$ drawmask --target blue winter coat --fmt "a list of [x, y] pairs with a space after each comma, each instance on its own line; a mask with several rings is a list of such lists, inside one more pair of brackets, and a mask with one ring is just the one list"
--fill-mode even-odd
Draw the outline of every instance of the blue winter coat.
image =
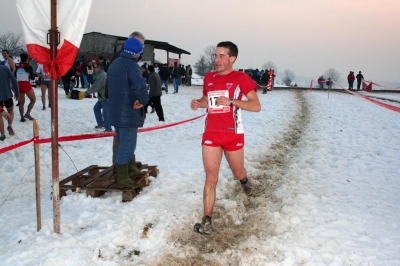
[[147, 104], [149, 99], [147, 86], [141, 73], [140, 68], [135, 59], [129, 54], [123, 51], [120, 56], [113, 61], [107, 72], [108, 95], [109, 99], [108, 105], [111, 124], [115, 127], [143, 127], [145, 115], [143, 108], [139, 109], [133, 109], [134, 102], [137, 100], [143, 105]]

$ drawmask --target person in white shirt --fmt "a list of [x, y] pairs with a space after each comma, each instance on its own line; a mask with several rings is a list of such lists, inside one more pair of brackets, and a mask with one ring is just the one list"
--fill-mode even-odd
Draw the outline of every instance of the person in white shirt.
[[160, 70], [157, 63], [156, 65], [155, 63], [154, 68], [154, 72], [159, 73]]

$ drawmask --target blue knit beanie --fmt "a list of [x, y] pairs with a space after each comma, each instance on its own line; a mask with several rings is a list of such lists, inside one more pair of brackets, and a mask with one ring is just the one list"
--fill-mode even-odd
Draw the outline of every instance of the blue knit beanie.
[[138, 39], [134, 38], [128, 38], [126, 42], [124, 44], [124, 51], [130, 54], [134, 55], [138, 55], [142, 53], [143, 51], [143, 45]]

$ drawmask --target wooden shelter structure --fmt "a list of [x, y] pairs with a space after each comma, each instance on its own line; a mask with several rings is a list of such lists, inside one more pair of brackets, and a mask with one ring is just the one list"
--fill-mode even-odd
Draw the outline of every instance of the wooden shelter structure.
[[[84, 56], [86, 59], [93, 58], [98, 58], [100, 55], [107, 59], [111, 59], [114, 54], [122, 48], [125, 42], [129, 38], [120, 36], [105, 34], [98, 32], [90, 32], [84, 34], [80, 45], [78, 53], [78, 57]], [[143, 55], [141, 60], [147, 62], [151, 62], [152, 65], [155, 61], [155, 49], [163, 50], [167, 52], [167, 58], [166, 62], [169, 62], [169, 53], [178, 54], [180, 60], [182, 54], [190, 55], [191, 53], [183, 49], [177, 47], [166, 42], [145, 39], [145, 45]]]

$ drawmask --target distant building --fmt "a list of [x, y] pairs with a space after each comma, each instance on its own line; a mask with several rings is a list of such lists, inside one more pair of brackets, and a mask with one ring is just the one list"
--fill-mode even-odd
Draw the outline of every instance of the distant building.
[[[78, 53], [78, 58], [84, 55], [86, 59], [95, 58], [102, 56], [107, 59], [110, 60], [115, 53], [120, 50], [127, 38], [119, 36], [105, 34], [98, 32], [84, 33]], [[155, 59], [155, 49], [164, 50], [168, 53], [165, 62], [169, 62], [169, 53], [178, 54], [180, 60], [182, 54], [190, 55], [190, 52], [189, 52], [165, 42], [156, 41], [152, 40], [145, 40], [145, 44], [143, 56], [141, 61], [149, 62], [154, 65]]]

